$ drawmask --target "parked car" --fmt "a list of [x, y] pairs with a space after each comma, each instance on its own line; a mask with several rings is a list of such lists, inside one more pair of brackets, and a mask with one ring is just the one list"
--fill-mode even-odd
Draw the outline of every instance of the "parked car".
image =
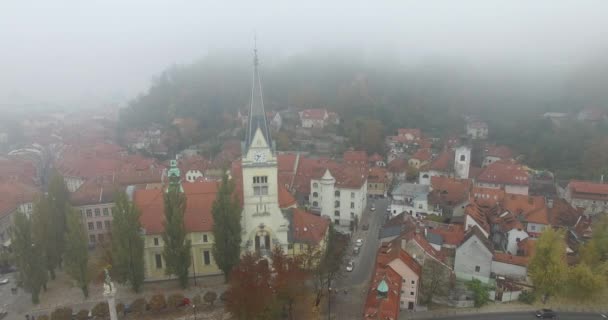
[[358, 255], [360, 251], [360, 247], [355, 246], [353, 249], [353, 253], [354, 255]]
[[375, 211], [375, 205], [372, 204], [370, 208], [371, 211]]
[[362, 230], [367, 231], [369, 229], [369, 225], [368, 224], [364, 224], [362, 227]]
[[536, 316], [537, 318], [548, 319], [552, 319], [557, 318], [557, 315], [553, 310], [549, 309], [541, 309], [536, 312]]
[[357, 239], [355, 242], [355, 246], [360, 247], [363, 245], [363, 240], [361, 239]]
[[351, 259], [351, 261], [349, 261], [346, 267], [346, 271], [348, 272], [352, 272], [354, 269], [354, 263]]
[[9, 279], [7, 278], [3, 279], [0, 279], [0, 285], [4, 285], [9, 283]]

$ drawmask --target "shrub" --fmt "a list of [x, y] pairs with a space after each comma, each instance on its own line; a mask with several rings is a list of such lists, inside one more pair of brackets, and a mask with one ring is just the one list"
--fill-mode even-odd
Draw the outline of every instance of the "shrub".
[[196, 294], [193, 298], [192, 300], [192, 304], [196, 306], [196, 307], [200, 307], [202, 304], [202, 300], [200, 294]]
[[148, 304], [148, 308], [152, 311], [157, 312], [162, 310], [166, 308], [167, 306], [166, 300], [164, 295], [162, 294], [158, 294], [153, 296], [150, 300]]
[[213, 306], [213, 304], [217, 298], [217, 293], [213, 291], [207, 291], [203, 297], [204, 301], [210, 305]]
[[486, 304], [489, 300], [489, 287], [477, 279], [473, 279], [473, 280], [467, 283], [467, 288], [473, 292], [474, 305], [478, 308]]
[[68, 307], [64, 307], [64, 308], [61, 307], [56, 309], [51, 313], [51, 320], [71, 320], [72, 316], [72, 309]]
[[83, 310], [78, 311], [78, 313], [76, 313], [75, 319], [78, 320], [86, 320], [88, 319], [89, 311], [85, 309], [81, 309]]
[[175, 293], [173, 294], [172, 294], [168, 297], [167, 302], [168, 307], [172, 309], [176, 309], [183, 303], [184, 299], [184, 295], [179, 293]]
[[109, 307], [107, 302], [100, 302], [91, 310], [92, 316], [96, 317], [97, 318], [105, 318], [109, 316]]
[[518, 301], [528, 304], [533, 304], [536, 298], [535, 294], [532, 292], [525, 290], [523, 290], [520, 294], [518, 298]]
[[130, 307], [130, 311], [137, 314], [143, 314], [146, 310], [146, 302], [144, 298], [138, 298], [131, 303]]

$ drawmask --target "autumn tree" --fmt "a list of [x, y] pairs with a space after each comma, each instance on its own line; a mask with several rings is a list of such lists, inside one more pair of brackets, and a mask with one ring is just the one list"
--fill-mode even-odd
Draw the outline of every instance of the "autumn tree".
[[129, 283], [131, 287], [135, 292], [139, 292], [143, 283], [144, 277], [144, 238], [140, 235], [141, 229], [140, 218], [140, 212], [133, 202], [128, 199], [126, 194], [122, 192], [117, 192], [116, 197], [116, 205], [112, 212], [113, 217], [112, 224], [112, 259], [113, 263], [112, 270], [118, 281], [122, 283]]
[[39, 250], [44, 251], [44, 266], [49, 273], [51, 279], [55, 279], [55, 270], [58, 266], [60, 262], [60, 255], [57, 240], [56, 242], [54, 226], [57, 226], [53, 221], [53, 216], [51, 203], [47, 196], [41, 196], [35, 201], [31, 224], [34, 241], [40, 245]]
[[581, 263], [574, 267], [569, 268], [568, 272], [567, 283], [568, 293], [577, 298], [582, 299], [587, 299], [592, 297], [599, 292], [601, 292], [606, 286], [606, 279], [602, 273], [594, 273], [588, 265]]
[[447, 295], [451, 286], [450, 278], [450, 274], [442, 264], [432, 259], [427, 259], [422, 268], [421, 284], [420, 285], [422, 303], [427, 304], [432, 302], [433, 297], [438, 296], [443, 296]]
[[164, 196], [164, 210], [165, 214], [164, 231], [162, 234], [164, 245], [163, 257], [166, 262], [166, 273], [176, 275], [182, 288], [186, 288], [188, 284], [188, 272], [191, 260], [191, 242], [187, 237], [184, 220], [186, 205], [186, 198], [183, 192], [178, 188], [169, 188]]
[[268, 265], [267, 260], [261, 259], [259, 255], [248, 252], [242, 256], [240, 263], [232, 270], [229, 282], [229, 286], [226, 292], [226, 308], [236, 319], [243, 320], [255, 319], [264, 314], [273, 302], [273, 294], [271, 286], [271, 274]]
[[31, 293], [32, 304], [39, 304], [39, 294], [41, 290], [46, 284], [48, 278], [45, 263], [44, 250], [40, 243], [36, 241], [32, 236], [32, 224], [29, 218], [21, 212], [17, 212], [14, 219], [14, 225], [11, 235], [12, 248], [14, 251], [16, 265], [19, 271], [19, 279], [23, 282], [23, 287]]
[[228, 180], [228, 176], [224, 175], [222, 181], [219, 191], [212, 207], [213, 222], [213, 233], [214, 239], [212, 253], [215, 261], [219, 269], [223, 271], [226, 283], [232, 269], [239, 263], [241, 244], [241, 210], [240, 203], [234, 195], [234, 186], [232, 182]]
[[565, 258], [566, 251], [563, 232], [549, 228], [544, 231], [536, 242], [536, 247], [535, 252], [529, 264], [528, 271], [537, 292], [545, 296], [546, 298], [559, 292], [562, 287], [563, 281], [567, 274], [567, 268]]
[[88, 258], [87, 237], [83, 228], [81, 217], [78, 211], [72, 209], [67, 218], [66, 246], [64, 257], [66, 272], [74, 279], [78, 286], [82, 291], [85, 298], [88, 298], [89, 293], [88, 286], [89, 281], [88, 264]]
[[274, 274], [272, 281], [272, 286], [275, 291], [276, 298], [279, 306], [284, 306], [287, 311], [287, 315], [288, 319], [293, 319], [295, 306], [298, 301], [302, 301], [309, 291], [306, 285], [310, 273], [303, 269], [303, 262], [301, 256], [287, 256], [279, 245], [272, 250], [272, 263]]
[[315, 300], [316, 307], [320, 304], [323, 293], [327, 291], [342, 274], [342, 266], [344, 262], [345, 253], [347, 249], [347, 243], [334, 229], [333, 224], [329, 224], [328, 232], [327, 245], [324, 251], [313, 252], [313, 258], [305, 258], [309, 261], [319, 261], [314, 265], [312, 265], [311, 274], [313, 287], [316, 295]]

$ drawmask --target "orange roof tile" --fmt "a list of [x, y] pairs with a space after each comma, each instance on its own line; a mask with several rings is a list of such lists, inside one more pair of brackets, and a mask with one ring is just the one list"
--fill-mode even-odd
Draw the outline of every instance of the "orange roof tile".
[[451, 224], [444, 226], [431, 228], [427, 229], [427, 232], [439, 235], [443, 238], [444, 245], [445, 244], [457, 246], [463, 241], [465, 233], [462, 225]]
[[500, 160], [490, 164], [484, 168], [477, 178], [478, 181], [498, 184], [521, 185], [529, 185], [529, 180], [528, 173], [523, 166], [520, 165], [513, 161], [505, 160]]
[[494, 255], [493, 260], [499, 262], [526, 267], [528, 264], [529, 260], [527, 257], [521, 256], [515, 256], [511, 254], [507, 253], [495, 252]]
[[548, 211], [546, 206], [544, 197], [540, 196], [530, 196], [511, 194], [507, 194], [502, 203], [503, 208], [515, 214], [516, 216], [523, 215], [524, 221], [528, 222], [549, 225], [548, 215]]
[[421, 161], [427, 161], [431, 160], [432, 154], [430, 149], [426, 148], [422, 148], [418, 150], [417, 150], [411, 158], [413, 159], [417, 159]]
[[403, 172], [408, 168], [408, 164], [407, 160], [399, 158], [395, 159], [394, 159], [388, 163], [388, 170], [395, 173], [396, 172]]
[[420, 139], [422, 135], [421, 131], [422, 130], [418, 129], [401, 128], [397, 130], [398, 134], [398, 136], [404, 136], [409, 135], [413, 136], [413, 139], [416, 140]]
[[454, 151], [450, 150], [447, 150], [442, 152], [431, 162], [430, 169], [433, 170], [440, 171], [444, 172], [449, 170], [451, 166], [452, 162], [454, 158]]
[[588, 181], [581, 181], [573, 180], [569, 182], [567, 187], [571, 192], [573, 198], [577, 198], [593, 200], [608, 200], [608, 184], [597, 183]]
[[509, 147], [504, 146], [500, 146], [488, 145], [490, 146], [486, 146], [485, 153], [484, 151], [485, 156], [489, 156], [496, 157], [502, 159], [509, 159], [513, 157], [513, 153]]
[[[402, 280], [400, 276], [391, 267], [379, 267], [377, 266], [373, 272], [372, 279], [365, 302], [364, 311], [364, 319], [398, 319], [400, 308], [400, 295]], [[386, 297], [381, 297], [378, 293], [377, 288], [381, 281], [385, 281], [388, 286], [388, 291]]]
[[456, 204], [468, 199], [470, 190], [472, 185], [471, 180], [467, 179], [457, 179], [448, 177], [440, 176], [431, 176], [431, 184], [432, 190], [431, 198], [438, 198], [435, 200], [441, 200], [449, 203]]
[[300, 117], [303, 119], [320, 120], [324, 120], [327, 116], [328, 118], [328, 114], [326, 109], [307, 109], [300, 111]]
[[364, 151], [356, 151], [350, 150], [352, 151], [345, 151], [343, 155], [343, 160], [347, 163], [366, 163], [368, 158], [367, 153]]
[[318, 244], [325, 236], [328, 230], [329, 225], [329, 221], [325, 218], [318, 216], [297, 208], [293, 210], [293, 220], [294, 240], [297, 242], [304, 242]]
[[[183, 184], [184, 192], [186, 196], [186, 207], [184, 219], [184, 224], [187, 232], [192, 232], [211, 231], [213, 226], [212, 205], [215, 200], [217, 194], [218, 186], [218, 182], [196, 182], [192, 183]], [[164, 228], [164, 189], [141, 189], [134, 192], [134, 203], [139, 209], [141, 213], [140, 219], [141, 223], [147, 234], [159, 234], [163, 232]]]

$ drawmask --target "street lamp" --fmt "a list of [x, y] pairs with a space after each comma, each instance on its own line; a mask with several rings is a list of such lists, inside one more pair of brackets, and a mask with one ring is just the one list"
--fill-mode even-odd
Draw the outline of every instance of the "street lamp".
[[197, 313], [196, 312], [196, 306], [197, 305], [193, 304], [192, 305], [194, 316], [194, 320], [196, 320]]

